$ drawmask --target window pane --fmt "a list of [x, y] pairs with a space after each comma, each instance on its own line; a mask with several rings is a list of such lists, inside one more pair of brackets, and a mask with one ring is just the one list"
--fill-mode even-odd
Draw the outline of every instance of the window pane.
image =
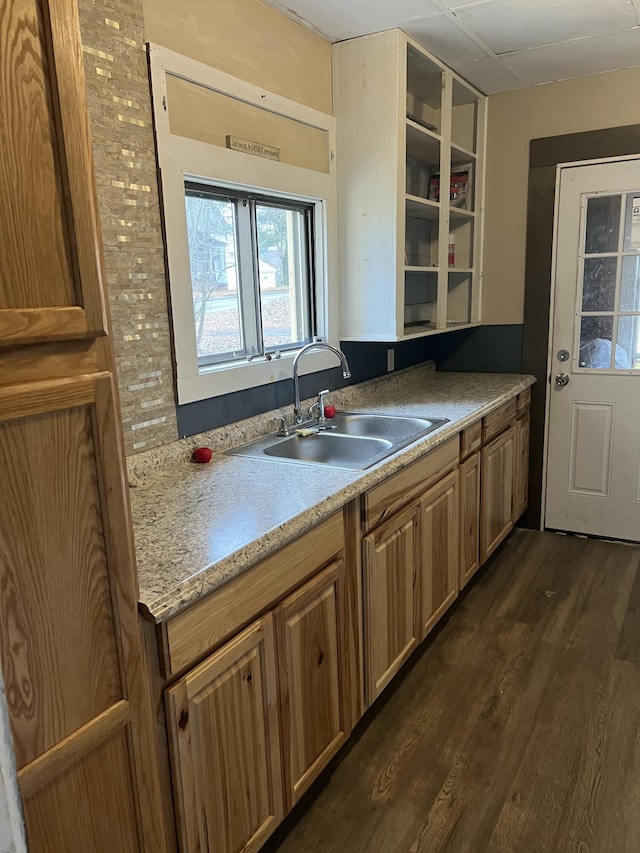
[[192, 289], [196, 331], [197, 355], [201, 363], [214, 362], [245, 354], [238, 294], [239, 276], [238, 272], [235, 201], [188, 193], [185, 199]]
[[584, 368], [601, 369], [611, 369], [611, 360], [613, 329], [613, 317], [593, 316], [595, 317], [582, 317], [579, 352], [579, 366]]
[[627, 256], [623, 258], [620, 303], [620, 311], [640, 311], [640, 257]]
[[635, 252], [640, 253], [640, 191], [634, 191], [628, 195], [627, 199], [625, 220], [624, 251]]
[[309, 297], [308, 248], [305, 213], [301, 211], [256, 203], [256, 224], [258, 243], [261, 317], [264, 346], [265, 350], [305, 343], [311, 340]]
[[616, 351], [616, 368], [623, 369], [640, 369], [640, 318], [637, 316], [627, 317], [619, 317], [618, 333]]
[[588, 199], [585, 241], [585, 254], [616, 252], [618, 247], [621, 202], [619, 196], [599, 196]]
[[584, 265], [582, 311], [588, 312], [614, 311], [615, 285], [617, 258], [613, 257], [604, 258], [593, 258], [585, 259]]

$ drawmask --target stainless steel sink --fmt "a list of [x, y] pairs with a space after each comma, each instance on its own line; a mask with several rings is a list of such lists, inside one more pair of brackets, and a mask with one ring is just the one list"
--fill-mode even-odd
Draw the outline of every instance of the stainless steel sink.
[[320, 432], [313, 435], [302, 437], [294, 435], [264, 449], [264, 455], [281, 459], [327, 465], [337, 467], [357, 469], [371, 465], [375, 460], [383, 458], [393, 449], [393, 443], [388, 440], [341, 434], [336, 432]]
[[226, 454], [358, 470], [367, 468], [448, 422], [448, 419], [407, 417], [347, 412], [338, 412], [334, 418], [325, 422], [329, 429], [307, 436], [294, 435], [283, 437], [271, 435], [229, 450]]
[[447, 422], [449, 419], [435, 418], [424, 418], [345, 412], [339, 412], [329, 423], [335, 426], [337, 432], [349, 435], [388, 439], [395, 444], [411, 442], [427, 434]]

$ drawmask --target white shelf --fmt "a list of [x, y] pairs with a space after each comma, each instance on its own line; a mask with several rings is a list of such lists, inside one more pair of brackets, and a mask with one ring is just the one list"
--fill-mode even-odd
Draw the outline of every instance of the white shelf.
[[432, 221], [438, 221], [440, 214], [440, 203], [406, 194], [406, 216], [417, 219]]
[[[338, 196], [340, 231], [341, 340], [401, 341], [478, 325], [480, 317], [481, 219], [483, 183], [486, 98], [399, 30], [390, 30], [333, 44], [334, 98], [338, 139]], [[449, 190], [452, 172], [466, 164], [469, 168], [468, 200], [474, 200], [474, 210], [452, 207]], [[455, 242], [456, 260], [468, 266], [448, 268], [448, 243]], [[437, 202], [428, 198], [437, 175], [441, 196]], [[420, 122], [431, 123], [438, 131], [430, 130]], [[418, 121], [406, 117], [410, 112]]]

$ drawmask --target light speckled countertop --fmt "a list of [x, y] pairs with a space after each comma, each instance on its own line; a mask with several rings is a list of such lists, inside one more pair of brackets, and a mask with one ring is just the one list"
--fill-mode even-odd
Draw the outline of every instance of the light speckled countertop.
[[[531, 385], [536, 379], [527, 375], [437, 373], [428, 364], [332, 393], [331, 399], [339, 408], [390, 414], [448, 418], [450, 422], [370, 468], [359, 471], [222, 455], [223, 448], [238, 445], [272, 429], [273, 414], [197, 437], [129, 459], [132, 509], [142, 612], [157, 622], [163, 622], [276, 550], [358, 496]], [[204, 466], [189, 463], [191, 448], [201, 441], [217, 448], [212, 462]]]

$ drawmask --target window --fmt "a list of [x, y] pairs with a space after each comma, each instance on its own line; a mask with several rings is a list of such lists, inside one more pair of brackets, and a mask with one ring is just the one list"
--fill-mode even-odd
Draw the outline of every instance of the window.
[[203, 367], [299, 348], [310, 341], [314, 333], [313, 240], [313, 205], [294, 202], [273, 196], [261, 196], [189, 182], [184, 185], [191, 282], [198, 364]]
[[[149, 46], [155, 130], [160, 171], [177, 399], [180, 406], [291, 379], [294, 357], [302, 346], [315, 339], [338, 344], [339, 302], [337, 258], [337, 195], [335, 149], [335, 118], [265, 90], [159, 46]], [[302, 373], [311, 373], [333, 367], [336, 361], [327, 351], [317, 350], [304, 359]], [[245, 149], [231, 144], [233, 139], [246, 143]]]

